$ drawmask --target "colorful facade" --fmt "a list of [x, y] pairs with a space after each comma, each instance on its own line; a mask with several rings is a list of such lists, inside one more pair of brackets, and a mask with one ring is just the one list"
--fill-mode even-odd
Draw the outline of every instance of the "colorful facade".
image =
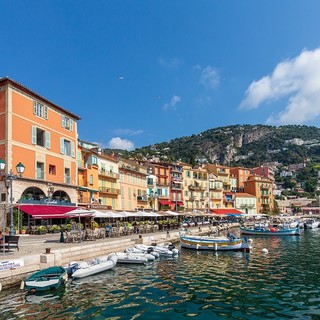
[[[8, 78], [1, 78], [0, 83], [0, 158], [5, 161], [7, 174], [11, 169], [15, 174], [15, 167], [20, 161], [26, 167], [22, 177], [14, 180], [13, 185], [13, 203], [26, 204], [69, 204], [77, 202], [77, 163], [76, 158], [77, 134], [77, 122], [80, 118], [76, 115], [50, 101], [24, 86]], [[1, 201], [7, 201], [7, 190], [3, 176], [0, 185]]]

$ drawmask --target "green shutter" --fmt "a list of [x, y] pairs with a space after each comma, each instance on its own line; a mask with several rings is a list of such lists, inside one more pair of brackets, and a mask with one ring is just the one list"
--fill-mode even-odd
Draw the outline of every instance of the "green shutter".
[[60, 150], [61, 154], [64, 154], [64, 138], [60, 138]]
[[73, 142], [71, 142], [71, 156], [74, 157], [75, 157], [75, 143]]
[[50, 142], [51, 133], [47, 131], [45, 132], [46, 140], [46, 148], [49, 149], [50, 149], [51, 145], [51, 140]]
[[36, 142], [36, 127], [34, 126], [32, 126], [32, 144], [34, 144], [35, 146]]

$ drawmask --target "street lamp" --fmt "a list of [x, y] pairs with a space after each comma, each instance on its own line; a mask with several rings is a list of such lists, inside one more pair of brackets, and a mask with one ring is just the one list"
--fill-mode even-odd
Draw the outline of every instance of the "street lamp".
[[[5, 185], [9, 188], [10, 188], [10, 226], [9, 235], [11, 235], [11, 236], [15, 234], [13, 222], [13, 194], [12, 183], [14, 179], [21, 178], [22, 174], [24, 173], [25, 167], [20, 161], [16, 166], [16, 170], [18, 174], [19, 175], [15, 175], [12, 170], [11, 168], [8, 173], [4, 172], [0, 175], [3, 176], [5, 181], [10, 183]], [[2, 159], [0, 159], [0, 172], [4, 171], [6, 167], [5, 161]]]
[[152, 201], [153, 205], [153, 211], [155, 211], [155, 203], [158, 196], [158, 192], [157, 191], [155, 192], [152, 190], [150, 193], [150, 197]]

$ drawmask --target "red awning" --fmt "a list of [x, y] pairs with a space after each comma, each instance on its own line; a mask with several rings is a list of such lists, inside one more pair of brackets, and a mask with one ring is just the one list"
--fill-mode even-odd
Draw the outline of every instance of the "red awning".
[[179, 206], [183, 206], [185, 204], [183, 202], [179, 201], [177, 201], [177, 203]]
[[230, 208], [231, 209], [225, 208], [223, 209], [211, 209], [210, 211], [214, 214], [228, 215], [229, 214], [242, 214], [242, 212], [238, 210]]
[[158, 200], [159, 203], [163, 205], [171, 205], [171, 201], [167, 200]]
[[38, 219], [43, 219], [62, 218], [66, 218], [64, 214], [73, 210], [77, 208], [73, 206], [65, 206], [43, 205], [22, 205], [18, 208], [33, 217], [33, 218]]

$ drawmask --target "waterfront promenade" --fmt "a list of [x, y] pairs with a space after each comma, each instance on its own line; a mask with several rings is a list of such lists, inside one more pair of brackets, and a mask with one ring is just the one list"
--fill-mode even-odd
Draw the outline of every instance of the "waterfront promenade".
[[[20, 282], [30, 273], [55, 265], [67, 265], [69, 262], [83, 260], [104, 255], [113, 252], [124, 251], [126, 248], [131, 247], [138, 243], [149, 245], [153, 243], [176, 242], [179, 240], [179, 229], [174, 230], [142, 234], [134, 234], [115, 238], [109, 237], [90, 241], [72, 242], [68, 243], [60, 242], [60, 234], [32, 235], [21, 235], [19, 242], [19, 251], [16, 249], [12, 249], [8, 252], [0, 251], [0, 262], [7, 261], [22, 261], [22, 266], [0, 271], [0, 281], [3, 290]], [[236, 226], [235, 224], [228, 224], [219, 226], [206, 226], [187, 228], [191, 234], [208, 233], [208, 232], [222, 230]]]

